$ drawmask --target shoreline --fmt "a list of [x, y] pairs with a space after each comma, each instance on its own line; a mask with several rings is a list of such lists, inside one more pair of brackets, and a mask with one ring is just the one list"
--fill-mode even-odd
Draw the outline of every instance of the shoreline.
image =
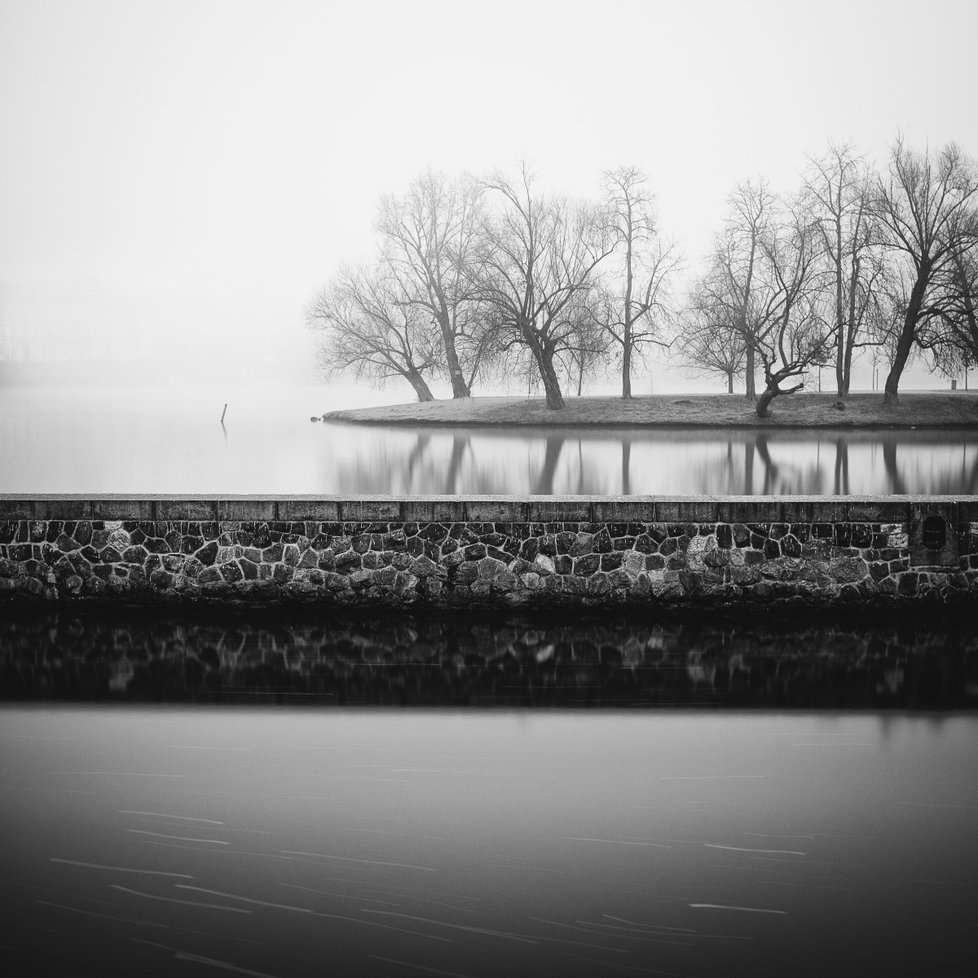
[[897, 406], [884, 410], [881, 393], [852, 393], [842, 409], [836, 408], [837, 394], [801, 393], [776, 400], [769, 418], [759, 419], [744, 395], [646, 395], [625, 401], [616, 396], [568, 398], [564, 410], [550, 411], [542, 398], [502, 397], [474, 397], [331, 411], [314, 420], [370, 425], [420, 425], [444, 427], [519, 427], [654, 428], [835, 429], [978, 429], [978, 397], [974, 391], [903, 393]]

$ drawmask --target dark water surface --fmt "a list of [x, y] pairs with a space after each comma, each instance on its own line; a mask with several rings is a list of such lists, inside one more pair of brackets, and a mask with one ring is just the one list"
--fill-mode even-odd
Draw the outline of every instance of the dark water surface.
[[837, 626], [629, 621], [472, 620], [330, 621], [275, 617], [169, 618], [23, 614], [0, 621], [0, 968], [5, 975], [276, 975], [946, 975], [969, 974], [978, 909], [976, 639], [967, 625], [910, 620]]
[[194, 615], [57, 611], [41, 614], [34, 610], [0, 620], [0, 698], [11, 700], [327, 705], [344, 706], [578, 706], [638, 708], [669, 705], [846, 708], [966, 709], [978, 706], [978, 632], [968, 620], [940, 622], [908, 618], [827, 624], [812, 619], [779, 621], [655, 619], [645, 617], [465, 616], [339, 616], [292, 612]]

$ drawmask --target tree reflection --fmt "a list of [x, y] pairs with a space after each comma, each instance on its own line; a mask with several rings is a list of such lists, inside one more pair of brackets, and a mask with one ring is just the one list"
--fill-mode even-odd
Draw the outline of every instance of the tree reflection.
[[764, 473], [762, 495], [771, 494], [774, 490], [779, 471], [779, 467], [772, 458], [768, 446], [768, 438], [766, 434], [761, 434], [756, 437], [757, 454], [764, 466]]
[[419, 463], [427, 453], [430, 440], [430, 434], [425, 431], [419, 431], [416, 442], [409, 453], [406, 465], [407, 479], [409, 485], [413, 485], [415, 470]]
[[552, 435], [548, 434], [545, 439], [545, 449], [543, 462], [533, 485], [532, 493], [542, 495], [554, 495], [555, 476], [559, 459], [564, 445], [564, 437], [560, 435]]
[[460, 470], [467, 451], [470, 445], [470, 438], [455, 434], [452, 440], [452, 449], [446, 473], [444, 490], [445, 494], [454, 495], [459, 491], [457, 487]]
[[834, 493], [838, 495], [850, 495], [849, 482], [849, 468], [848, 443], [842, 436], [836, 439], [835, 446]]
[[356, 494], [608, 494], [823, 494], [848, 495], [854, 492], [901, 495], [909, 493], [978, 493], [978, 445], [953, 432], [762, 430], [606, 430], [582, 429], [353, 428], [349, 425], [323, 469], [323, 491]]
[[883, 457], [889, 493], [903, 495], [907, 493], [906, 484], [897, 462], [897, 445], [894, 439], [884, 439], [883, 446]]

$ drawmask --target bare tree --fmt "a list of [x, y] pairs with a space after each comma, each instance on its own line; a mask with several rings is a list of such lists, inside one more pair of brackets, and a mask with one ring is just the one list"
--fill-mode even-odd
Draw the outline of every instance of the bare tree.
[[[788, 209], [763, 185], [743, 184], [732, 195], [726, 227], [717, 240], [707, 273], [694, 291], [691, 308], [703, 323], [704, 335], [729, 342], [731, 332], [743, 343], [747, 396], [757, 400], [756, 413], [765, 418], [773, 398], [800, 390], [802, 382], [784, 390], [780, 385], [804, 373], [807, 367], [823, 358], [830, 335], [820, 309], [817, 260], [821, 251], [817, 231], [798, 205]], [[758, 362], [763, 368], [766, 388], [756, 399], [755, 374]]]
[[587, 308], [581, 300], [594, 289], [596, 268], [613, 249], [613, 240], [594, 209], [555, 198], [543, 198], [534, 192], [525, 165], [517, 183], [497, 175], [485, 184], [501, 201], [502, 207], [486, 220], [481, 255], [475, 275], [476, 293], [491, 309], [500, 333], [500, 349], [526, 348], [532, 356], [543, 383], [547, 406], [552, 410], [565, 407], [556, 367], [561, 355], [574, 348], [583, 323], [573, 313]]
[[610, 274], [605, 276], [603, 324], [620, 354], [622, 398], [632, 397], [631, 378], [633, 362], [652, 343], [668, 346], [662, 338], [663, 325], [668, 316], [666, 288], [679, 263], [675, 248], [662, 242], [659, 235], [651, 196], [647, 188], [647, 177], [635, 167], [620, 167], [604, 174], [605, 186], [604, 203], [611, 232], [616, 240], [616, 252], [611, 258]]
[[951, 377], [962, 367], [966, 370], [978, 362], [978, 241], [970, 246], [966, 240], [959, 239], [952, 248], [951, 259], [942, 275], [937, 288], [938, 295], [933, 304], [935, 312], [925, 320], [920, 330], [918, 339], [921, 347], [930, 352], [935, 367]]
[[575, 385], [577, 397], [582, 395], [585, 378], [592, 377], [608, 362], [610, 338], [597, 313], [602, 308], [597, 295], [593, 296], [581, 293], [577, 299], [568, 305], [565, 314], [568, 330], [568, 338], [564, 349], [558, 356], [568, 381]]
[[724, 229], [716, 240], [706, 275], [700, 282], [694, 304], [700, 308], [710, 310], [714, 335], [721, 336], [728, 330], [740, 337], [744, 347], [745, 396], [750, 400], [756, 400], [757, 343], [770, 324], [764, 314], [764, 290], [761, 272], [764, 252], [763, 239], [769, 233], [777, 201], [763, 181], [757, 184], [746, 183], [739, 186], [730, 197]]
[[806, 221], [805, 215], [796, 206], [783, 224], [772, 229], [762, 240], [766, 268], [764, 303], [749, 342], [756, 350], [764, 368], [765, 388], [757, 402], [756, 412], [759, 417], [767, 417], [770, 403], [774, 398], [801, 390], [804, 386], [802, 381], [786, 389], [780, 388], [782, 384], [805, 373], [810, 366], [825, 362], [832, 334], [822, 312], [817, 267], [819, 248], [816, 228]]
[[409, 381], [420, 402], [434, 400], [427, 379], [440, 362], [438, 337], [432, 326], [430, 317], [413, 305], [401, 302], [396, 283], [382, 270], [358, 268], [342, 271], [333, 282], [314, 299], [307, 310], [307, 325], [320, 333], [319, 362], [327, 374], [350, 369], [357, 378], [368, 378], [383, 385], [392, 378], [399, 377]]
[[763, 239], [769, 233], [777, 201], [763, 180], [759, 184], [746, 183], [739, 186], [730, 197], [725, 227], [715, 246], [709, 270], [703, 284], [707, 291], [703, 299], [718, 313], [722, 314], [725, 325], [739, 334], [745, 344], [745, 396], [750, 400], [756, 400], [756, 376], [758, 343], [770, 324], [765, 311], [764, 291], [760, 267], [763, 260]]
[[899, 382], [922, 325], [939, 311], [934, 304], [936, 285], [952, 263], [956, 242], [973, 240], [978, 231], [975, 203], [978, 198], [978, 174], [973, 163], [952, 143], [934, 156], [912, 152], [899, 137], [891, 151], [887, 181], [880, 179], [874, 206], [885, 228], [888, 247], [904, 256], [910, 287], [893, 361], [884, 387], [884, 405], [897, 403]]
[[405, 195], [382, 197], [378, 227], [383, 237], [382, 252], [396, 286], [400, 301], [415, 306], [435, 322], [441, 338], [445, 367], [455, 398], [468, 397], [483, 365], [488, 347], [482, 328], [484, 323], [471, 290], [472, 276], [469, 266], [476, 252], [481, 224], [481, 186], [466, 177], [450, 180], [431, 171], [413, 180]]
[[856, 349], [874, 344], [866, 329], [884, 266], [877, 218], [872, 208], [873, 182], [865, 164], [848, 145], [831, 144], [825, 156], [811, 160], [805, 183], [805, 198], [819, 229], [824, 258], [830, 270], [830, 278], [833, 288], [833, 320], [837, 393], [843, 397], [848, 396], [851, 385], [853, 355]]
[[746, 352], [746, 344], [742, 333], [730, 327], [724, 307], [716, 308], [709, 300], [709, 291], [699, 286], [694, 286], [691, 298], [682, 319], [682, 334], [680, 354], [689, 364], [688, 370], [692, 373], [702, 375], [719, 375], [726, 378], [728, 394], [734, 393], [734, 378], [744, 370]]

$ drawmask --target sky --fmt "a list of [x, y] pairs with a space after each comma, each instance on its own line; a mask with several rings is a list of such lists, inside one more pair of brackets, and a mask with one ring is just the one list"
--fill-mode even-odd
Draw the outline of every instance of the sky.
[[809, 155], [823, 151], [829, 139], [849, 142], [880, 163], [899, 130], [913, 147], [939, 147], [951, 139], [978, 156], [978, 110], [973, 52], [978, 6], [969, 0], [819, 2], [711, 2], [382, 0], [335, 3], [326, 0], [0, 0], [0, 330], [26, 332], [51, 355], [147, 356], [176, 378], [190, 362], [235, 375], [314, 382], [313, 337], [305, 327], [304, 307], [342, 264], [370, 257], [379, 196], [399, 192], [424, 169], [480, 174], [529, 162], [542, 189], [582, 198], [599, 194], [601, 170], [630, 163], [648, 172], [664, 233], [677, 240], [693, 269], [721, 222], [726, 198], [739, 181], [765, 175], [775, 190], [792, 191]]

